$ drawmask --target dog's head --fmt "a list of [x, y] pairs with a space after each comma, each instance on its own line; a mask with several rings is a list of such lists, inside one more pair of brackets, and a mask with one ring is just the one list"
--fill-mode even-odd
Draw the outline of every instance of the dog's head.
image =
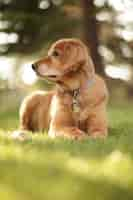
[[84, 71], [84, 75], [85, 74], [89, 80], [93, 79], [94, 71], [94, 67], [91, 59], [88, 53], [87, 47], [79, 40], [77, 39], [63, 39], [54, 43], [51, 47], [48, 52], [48, 56], [40, 60], [32, 65], [33, 70], [41, 77], [43, 77], [53, 81], [57, 83], [66, 82], [67, 85], [70, 82], [74, 84], [74, 82], [78, 80], [80, 75], [81, 71]]

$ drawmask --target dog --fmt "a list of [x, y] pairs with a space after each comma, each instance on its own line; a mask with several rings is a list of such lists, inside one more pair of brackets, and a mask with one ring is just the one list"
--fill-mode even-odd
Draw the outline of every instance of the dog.
[[36, 73], [39, 77], [46, 79], [55, 83], [56, 86], [55, 89], [47, 93], [43, 91], [36, 92], [29, 96], [25, 98], [21, 106], [20, 111], [20, 129], [23, 133], [23, 131], [32, 131], [32, 132], [48, 130], [48, 135], [53, 138], [58, 137], [62, 137], [72, 139], [83, 139], [88, 137], [97, 138], [97, 137], [104, 138], [107, 136], [108, 130], [107, 110], [108, 96], [108, 91], [106, 85], [104, 81], [100, 76], [96, 74], [93, 63], [86, 46], [83, 42], [78, 39], [61, 39], [54, 43], [50, 48], [47, 56], [36, 62], [32, 66], [32, 68]]

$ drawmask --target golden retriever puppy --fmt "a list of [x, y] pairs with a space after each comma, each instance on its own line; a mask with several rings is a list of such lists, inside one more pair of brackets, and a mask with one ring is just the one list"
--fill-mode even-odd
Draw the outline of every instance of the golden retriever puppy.
[[76, 39], [61, 39], [53, 44], [49, 50], [47, 56], [38, 61], [32, 65], [33, 70], [41, 77], [49, 80], [55, 82], [56, 88], [52, 91], [48, 93], [41, 91], [33, 94], [26, 98], [22, 104], [20, 111], [20, 126], [21, 130], [42, 131], [46, 129], [48, 130], [48, 135], [53, 138], [59, 136], [74, 139], [81, 139], [90, 136], [94, 138], [99, 137], [103, 137], [107, 136], [108, 128], [106, 112], [106, 109], [108, 97], [108, 92], [104, 80], [95, 73], [94, 66], [89, 54], [87, 48], [80, 40]]

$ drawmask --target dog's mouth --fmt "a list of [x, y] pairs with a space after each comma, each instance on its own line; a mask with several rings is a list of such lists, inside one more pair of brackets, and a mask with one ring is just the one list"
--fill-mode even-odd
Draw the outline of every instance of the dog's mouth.
[[56, 75], [50, 75], [46, 76], [46, 77], [54, 79], [58, 78], [57, 77]]
[[54, 81], [55, 79], [55, 82], [58, 78], [58, 76], [56, 75], [44, 75], [46, 74], [43, 75], [37, 71], [35, 71], [38, 76], [44, 79], [46, 79]]
[[51, 81], [55, 82], [59, 80], [59, 76], [55, 75], [46, 75], [45, 77], [44, 75], [44, 80], [45, 78], [48, 79], [50, 81]]
[[42, 78], [50, 82], [56, 83], [60, 78], [56, 75], [42, 75], [44, 76], [39, 76]]

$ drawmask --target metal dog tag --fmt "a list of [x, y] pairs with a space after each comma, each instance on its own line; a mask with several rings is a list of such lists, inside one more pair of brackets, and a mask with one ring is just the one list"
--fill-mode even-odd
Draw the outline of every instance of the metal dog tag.
[[80, 112], [80, 108], [79, 103], [75, 102], [73, 102], [73, 112], [77, 113]]
[[77, 113], [80, 112], [80, 104], [78, 99], [79, 91], [80, 90], [75, 90], [73, 94], [72, 107], [73, 112]]

